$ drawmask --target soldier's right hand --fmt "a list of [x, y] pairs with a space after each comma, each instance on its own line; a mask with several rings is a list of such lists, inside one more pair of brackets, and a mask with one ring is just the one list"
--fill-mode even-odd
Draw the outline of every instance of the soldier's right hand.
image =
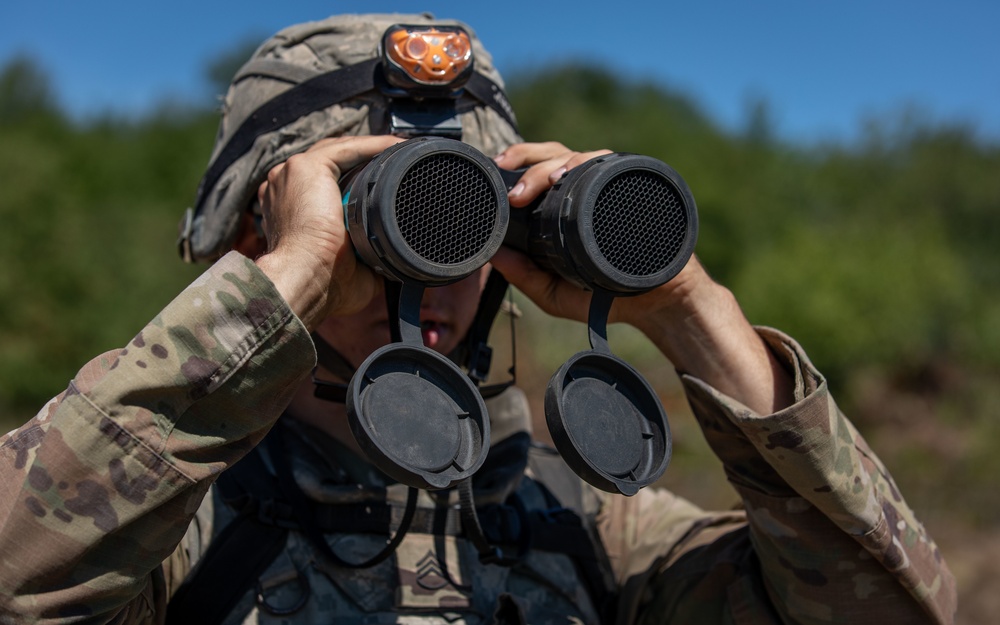
[[341, 192], [338, 183], [342, 174], [365, 162], [401, 139], [390, 136], [363, 136], [321, 140], [304, 153], [295, 155], [272, 169], [258, 191], [267, 251], [255, 261], [274, 283], [291, 308], [311, 331], [328, 316], [355, 313], [369, 302], [381, 286], [374, 273], [356, 259], [344, 221]]

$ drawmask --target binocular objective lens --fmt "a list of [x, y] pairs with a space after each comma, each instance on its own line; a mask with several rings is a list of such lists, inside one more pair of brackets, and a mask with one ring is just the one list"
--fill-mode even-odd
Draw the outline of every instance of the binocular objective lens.
[[494, 236], [499, 200], [496, 188], [481, 168], [467, 158], [452, 154], [434, 154], [424, 158], [412, 166], [402, 179], [396, 191], [396, 221], [403, 239], [418, 256], [427, 261], [444, 265], [454, 265], [466, 262], [480, 254]]
[[661, 176], [647, 171], [637, 170], [622, 173], [609, 182], [599, 194], [593, 213], [593, 228], [595, 240], [601, 253], [614, 268], [624, 274], [632, 276], [651, 276], [664, 271], [678, 256], [685, 241], [689, 226], [682, 198], [672, 184]]

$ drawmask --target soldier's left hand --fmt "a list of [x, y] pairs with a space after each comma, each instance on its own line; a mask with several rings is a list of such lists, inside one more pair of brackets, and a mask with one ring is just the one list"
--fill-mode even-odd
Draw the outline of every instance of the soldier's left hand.
[[[528, 166], [527, 170], [508, 196], [512, 210], [524, 208], [552, 186], [569, 170], [593, 158], [611, 153], [608, 149], [584, 152], [574, 151], [557, 142], [527, 143], [512, 146], [494, 159], [500, 167], [511, 170]], [[511, 283], [523, 292], [548, 314], [586, 322], [591, 294], [556, 275], [541, 268], [520, 252], [504, 247], [490, 261]], [[610, 321], [622, 321], [639, 326], [651, 316], [670, 310], [691, 286], [711, 280], [698, 262], [694, 258], [670, 283], [641, 296], [616, 299], [611, 312]]]

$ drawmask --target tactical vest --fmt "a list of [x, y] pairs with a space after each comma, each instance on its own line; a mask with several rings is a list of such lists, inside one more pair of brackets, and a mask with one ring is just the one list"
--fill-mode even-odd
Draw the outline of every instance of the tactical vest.
[[[364, 486], [378, 479], [362, 473], [375, 469], [341, 450], [334, 465], [328, 452], [309, 448], [316, 440], [283, 418], [260, 446], [218, 479], [213, 500], [215, 537], [168, 605], [167, 623], [437, 623], [612, 622], [616, 598], [608, 561], [594, 525], [598, 502], [552, 449], [531, 442], [528, 432], [497, 428], [505, 438], [493, 446], [485, 466], [474, 477], [473, 492], [480, 529], [478, 541], [469, 533], [457, 492], [408, 491], [404, 485]], [[323, 471], [302, 470], [323, 462]], [[485, 551], [483, 537], [494, 551]]]

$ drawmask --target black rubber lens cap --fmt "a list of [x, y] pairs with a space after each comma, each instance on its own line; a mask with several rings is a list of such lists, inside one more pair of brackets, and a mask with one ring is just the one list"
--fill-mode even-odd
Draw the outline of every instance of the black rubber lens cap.
[[396, 458], [403, 464], [425, 471], [442, 471], [455, 461], [461, 446], [459, 421], [462, 417], [459, 407], [440, 389], [430, 384], [423, 378], [399, 372], [389, 372], [380, 377], [377, 384], [369, 385], [362, 394], [362, 414], [366, 416], [372, 431], [379, 434], [379, 441], [384, 448], [394, 450]]
[[347, 407], [350, 426], [359, 445], [373, 463], [386, 474], [404, 484], [418, 488], [437, 489], [447, 488], [474, 473], [484, 463], [489, 447], [489, 421], [484, 402], [469, 378], [451, 361], [428, 348], [402, 343], [394, 343], [381, 348], [369, 356], [351, 380], [347, 395]]
[[551, 379], [545, 397], [546, 420], [555, 445], [572, 469], [587, 482], [605, 491], [633, 495], [640, 489], [658, 479], [666, 469], [671, 453], [671, 437], [665, 412], [651, 387], [631, 366], [613, 355], [592, 351], [586, 351], [577, 354], [564, 364]]

